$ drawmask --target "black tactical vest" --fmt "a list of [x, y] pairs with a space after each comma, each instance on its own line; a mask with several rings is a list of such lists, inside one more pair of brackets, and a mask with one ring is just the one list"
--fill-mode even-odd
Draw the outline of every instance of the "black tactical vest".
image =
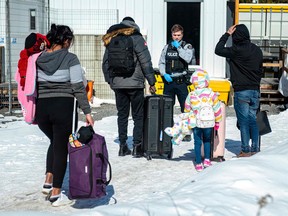
[[[166, 69], [166, 73], [171, 74], [177, 72], [182, 72], [188, 69], [188, 63], [186, 63], [183, 59], [179, 57], [179, 54], [176, 48], [174, 47], [172, 47], [171, 43], [169, 43], [166, 54], [165, 59]], [[181, 46], [184, 47], [186, 43], [183, 41], [182, 40]]]

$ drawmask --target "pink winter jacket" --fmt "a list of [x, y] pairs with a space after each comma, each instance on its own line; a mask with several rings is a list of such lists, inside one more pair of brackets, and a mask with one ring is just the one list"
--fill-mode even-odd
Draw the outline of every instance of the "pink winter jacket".
[[31, 124], [36, 124], [35, 120], [36, 102], [37, 93], [36, 86], [36, 61], [41, 52], [33, 55], [28, 58], [27, 71], [26, 76], [26, 80], [24, 89], [23, 90], [21, 85], [20, 87], [20, 74], [17, 67], [15, 78], [15, 79], [18, 85], [18, 100], [21, 105], [21, 107], [24, 119], [26, 123]]

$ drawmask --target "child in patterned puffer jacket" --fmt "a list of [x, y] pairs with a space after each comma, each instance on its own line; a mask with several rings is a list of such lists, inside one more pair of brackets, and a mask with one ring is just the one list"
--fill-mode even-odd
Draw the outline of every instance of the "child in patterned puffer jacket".
[[[180, 144], [183, 138], [187, 135], [193, 133], [194, 139], [194, 148], [196, 159], [196, 163], [195, 167], [197, 171], [203, 171], [203, 165], [206, 167], [211, 166], [210, 157], [210, 152], [211, 136], [213, 128], [216, 130], [219, 128], [219, 123], [222, 118], [221, 109], [221, 105], [217, 95], [211, 88], [208, 88], [209, 84], [209, 77], [207, 72], [198, 68], [193, 74], [190, 81], [193, 85], [195, 89], [194, 91], [190, 92], [186, 99], [185, 104], [185, 113], [182, 113], [177, 117], [181, 120], [176, 122], [173, 127], [169, 127], [165, 129], [166, 134], [172, 137], [172, 144]], [[201, 106], [205, 103], [210, 103], [214, 114], [213, 120], [216, 123], [206, 128], [200, 128], [204, 125], [198, 123], [199, 121], [199, 113]], [[204, 160], [202, 165], [201, 150], [202, 142], [204, 145]]]
[[[196, 90], [190, 92], [186, 99], [185, 104], [185, 112], [193, 112], [196, 119], [196, 127], [193, 128], [194, 145], [195, 159], [196, 164], [195, 167], [197, 171], [202, 171], [204, 167], [207, 167], [212, 165], [210, 161], [211, 142], [211, 138], [213, 127], [217, 131], [219, 127], [219, 123], [222, 119], [221, 108], [221, 104], [216, 93], [212, 89], [208, 87], [210, 79], [207, 72], [198, 68], [193, 74], [191, 78], [191, 82]], [[207, 104], [210, 104], [210, 112], [213, 118], [213, 124], [208, 123], [204, 121], [207, 113], [204, 112], [204, 118], [201, 113], [203, 109], [205, 103], [207, 110]], [[204, 147], [204, 160], [202, 165], [201, 151], [201, 147], [203, 143]], [[211, 122], [211, 119], [208, 120]]]

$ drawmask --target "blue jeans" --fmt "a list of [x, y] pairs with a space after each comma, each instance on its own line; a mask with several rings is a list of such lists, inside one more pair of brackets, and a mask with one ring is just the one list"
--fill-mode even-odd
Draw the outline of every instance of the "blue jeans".
[[[241, 138], [241, 148], [243, 152], [247, 153], [251, 151], [252, 152], [258, 152], [259, 150], [259, 132], [258, 127], [256, 121], [256, 117], [257, 109], [259, 108], [260, 98], [260, 91], [258, 90], [244, 90], [242, 91], [234, 92], [234, 107], [236, 114], [238, 123], [240, 128]], [[250, 150], [249, 143], [250, 139], [252, 139], [251, 149]]]
[[204, 158], [206, 159], [210, 159], [210, 155], [211, 147], [210, 148], [211, 142], [212, 128], [201, 128], [195, 127], [194, 129], [193, 127], [194, 145], [194, 150], [196, 159], [195, 160], [196, 164], [200, 164], [202, 162], [201, 155], [201, 151], [202, 141], [204, 145]]

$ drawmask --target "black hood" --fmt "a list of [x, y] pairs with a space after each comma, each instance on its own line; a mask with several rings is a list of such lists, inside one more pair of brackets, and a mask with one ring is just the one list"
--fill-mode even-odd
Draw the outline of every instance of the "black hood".
[[238, 44], [244, 42], [250, 42], [250, 36], [249, 31], [245, 25], [244, 24], [240, 24], [236, 26], [236, 30], [235, 31], [232, 35], [232, 39], [234, 44]]

